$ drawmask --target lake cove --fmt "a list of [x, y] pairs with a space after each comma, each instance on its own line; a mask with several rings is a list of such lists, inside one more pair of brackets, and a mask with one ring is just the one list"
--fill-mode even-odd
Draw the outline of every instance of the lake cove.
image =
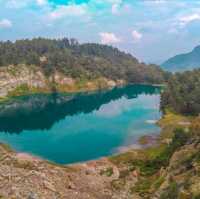
[[55, 94], [47, 95], [41, 94], [17, 97], [0, 104], [0, 141], [9, 145], [18, 152], [29, 153], [60, 164], [75, 163], [99, 158], [104, 156], [108, 156], [118, 152], [118, 148], [134, 145], [139, 137], [145, 135], [150, 135], [159, 133], [160, 129], [154, 122], [162, 116], [159, 110], [160, 96], [160, 87], [141, 85], [131, 85], [126, 87], [116, 88], [111, 90], [88, 93], [82, 93], [70, 95], [64, 94]]

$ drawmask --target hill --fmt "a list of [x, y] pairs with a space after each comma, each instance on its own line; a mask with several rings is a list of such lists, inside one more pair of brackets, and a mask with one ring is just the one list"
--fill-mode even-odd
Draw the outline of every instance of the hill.
[[167, 70], [173, 72], [183, 71], [190, 70], [200, 67], [200, 46], [196, 46], [191, 52], [183, 54], [177, 55], [169, 59], [162, 64], [162, 67]]
[[29, 93], [32, 92], [70, 91], [94, 90], [120, 84], [131, 83], [139, 83], [158, 84], [164, 81], [165, 78], [165, 74], [161, 68], [155, 65], [148, 65], [139, 62], [136, 58], [129, 54], [120, 51], [116, 48], [105, 45], [88, 43], [84, 44], [79, 44], [77, 40], [64, 38], [62, 39], [52, 39], [36, 38], [38, 39], [27, 40], [18, 40], [14, 42], [8, 41], [4, 42], [0, 42], [0, 96], [2, 97], [8, 95], [20, 95], [25, 93], [25, 91]]
[[140, 62], [133, 56], [120, 51], [116, 48], [110, 46], [97, 44], [79, 44], [77, 40], [64, 38], [59, 40], [54, 40], [39, 38], [38, 39], [28, 40], [19, 40], [13, 43], [9, 41], [0, 43], [0, 66], [17, 65], [21, 64], [30, 65], [37, 65], [48, 75], [57, 70], [65, 74], [75, 78], [93, 78], [103, 76], [112, 79], [124, 79], [131, 82], [157, 82], [162, 81], [162, 71], [158, 66], [152, 65], [146, 65]]

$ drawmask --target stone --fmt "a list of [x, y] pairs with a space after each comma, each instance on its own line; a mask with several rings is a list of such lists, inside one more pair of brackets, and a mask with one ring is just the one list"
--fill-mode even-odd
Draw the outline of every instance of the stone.
[[46, 188], [54, 192], [56, 192], [55, 186], [51, 183], [45, 180], [44, 183], [45, 188]]
[[32, 192], [28, 195], [27, 199], [39, 199], [38, 195], [36, 193], [32, 193]]

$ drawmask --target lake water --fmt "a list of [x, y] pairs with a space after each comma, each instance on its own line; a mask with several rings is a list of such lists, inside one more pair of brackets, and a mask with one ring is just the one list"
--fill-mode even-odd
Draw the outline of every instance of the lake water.
[[136, 85], [132, 85], [121, 88], [115, 88], [111, 90], [91, 93], [81, 93], [73, 95], [61, 94], [44, 95], [42, 94], [14, 98], [8, 102], [0, 104], [0, 142], [6, 143], [19, 152], [26, 152], [61, 164], [85, 161], [95, 159], [103, 156], [107, 156], [117, 152], [120, 147], [131, 145], [135, 143], [139, 136], [148, 134], [159, 133], [159, 127], [155, 125], [152, 121], [159, 119], [161, 115], [159, 111], [160, 91], [159, 87]]

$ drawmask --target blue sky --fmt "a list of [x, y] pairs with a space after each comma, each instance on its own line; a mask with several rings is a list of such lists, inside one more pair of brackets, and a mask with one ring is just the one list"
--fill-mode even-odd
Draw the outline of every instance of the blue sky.
[[115, 46], [123, 50], [131, 53], [142, 61], [159, 63], [168, 58], [176, 54], [187, 52], [200, 43], [200, 38], [199, 34], [200, 26], [200, 1], [196, 0], [0, 0], [0, 40], [13, 40], [25, 38], [42, 37], [54, 38], [69, 37], [77, 38], [81, 42], [94, 42], [108, 44]]

